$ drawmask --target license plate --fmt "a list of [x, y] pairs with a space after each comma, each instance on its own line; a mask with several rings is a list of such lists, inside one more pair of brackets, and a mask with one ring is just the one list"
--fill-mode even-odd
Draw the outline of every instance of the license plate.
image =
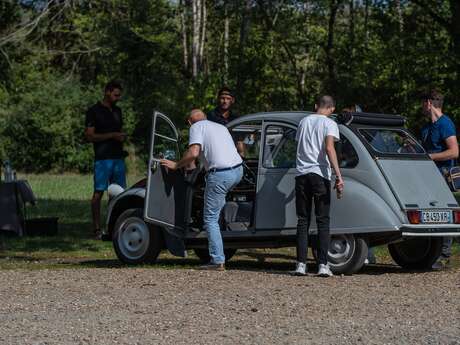
[[422, 211], [422, 223], [452, 223], [452, 211]]

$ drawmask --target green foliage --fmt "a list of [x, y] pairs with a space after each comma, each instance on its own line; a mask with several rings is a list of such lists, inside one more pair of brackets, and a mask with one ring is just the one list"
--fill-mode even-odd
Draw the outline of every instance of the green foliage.
[[[83, 141], [83, 115], [86, 108], [101, 97], [100, 91], [104, 83], [113, 78], [122, 79], [125, 87], [122, 107], [130, 139], [131, 166], [145, 161], [149, 144], [152, 111], [158, 110], [168, 115], [182, 128], [185, 113], [195, 106], [208, 111], [214, 107], [216, 90], [225, 83], [236, 90], [237, 98], [236, 109], [239, 114], [276, 110], [312, 110], [317, 94], [330, 93], [338, 100], [338, 109], [357, 103], [366, 111], [400, 113], [408, 117], [408, 125], [417, 133], [424, 120], [420, 113], [419, 93], [430, 87], [439, 87], [446, 95], [445, 111], [455, 119], [460, 118], [460, 100], [457, 95], [460, 84], [460, 33], [455, 25], [460, 19], [452, 0], [438, 0], [435, 16], [419, 4], [429, 4], [430, 0], [406, 1], [281, 1], [206, 1], [207, 19], [204, 53], [199, 74], [193, 78], [190, 67], [193, 24], [190, 1], [147, 0], [96, 0], [88, 2], [52, 2], [48, 8], [34, 2], [10, 2], [0, 5], [0, 155], [12, 157], [17, 168], [33, 171], [60, 170], [88, 171], [91, 167], [92, 147]], [[226, 61], [224, 26], [226, 18], [229, 26], [228, 55]], [[184, 32], [189, 58], [187, 67], [184, 63]], [[186, 20], [183, 30], [182, 14]]]
[[[1, 123], [0, 136], [1, 140], [0, 145], [3, 159], [9, 158], [15, 168], [27, 172], [52, 171], [89, 171], [92, 166], [92, 146], [84, 141], [84, 120], [87, 107], [101, 97], [101, 92], [96, 88], [85, 87], [76, 80], [50, 71], [37, 71], [22, 65], [16, 71], [16, 92], [14, 96], [0, 98], [2, 111], [0, 119]], [[134, 117], [128, 103], [124, 116], [126, 124], [125, 129], [129, 135], [132, 131], [134, 126]]]

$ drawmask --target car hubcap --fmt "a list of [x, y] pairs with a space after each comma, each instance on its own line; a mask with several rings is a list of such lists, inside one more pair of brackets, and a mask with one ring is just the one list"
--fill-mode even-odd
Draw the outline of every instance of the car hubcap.
[[150, 237], [149, 229], [143, 220], [133, 217], [134, 218], [129, 218], [124, 221], [121, 226], [121, 231], [119, 232], [118, 241], [120, 250], [125, 257], [133, 260], [138, 259], [143, 256], [146, 252], [148, 248]]
[[352, 257], [355, 250], [355, 244], [354, 237], [350, 235], [333, 235], [331, 239], [328, 256], [328, 260], [331, 265], [342, 265], [346, 263]]

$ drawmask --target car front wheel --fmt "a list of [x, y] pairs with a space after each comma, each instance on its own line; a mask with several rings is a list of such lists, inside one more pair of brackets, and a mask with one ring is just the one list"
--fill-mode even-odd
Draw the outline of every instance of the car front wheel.
[[124, 211], [118, 218], [113, 231], [112, 240], [115, 252], [120, 261], [129, 264], [151, 263], [155, 262], [163, 247], [163, 237], [160, 229], [144, 222], [142, 209], [136, 208]]
[[389, 252], [394, 261], [400, 266], [406, 269], [420, 270], [429, 269], [440, 255], [442, 247], [442, 238], [436, 237], [421, 237], [417, 238], [413, 238], [402, 241], [403, 242], [392, 243], [388, 245]]

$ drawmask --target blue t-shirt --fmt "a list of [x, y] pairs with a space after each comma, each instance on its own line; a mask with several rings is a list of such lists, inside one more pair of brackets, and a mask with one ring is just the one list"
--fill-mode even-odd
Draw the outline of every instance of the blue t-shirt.
[[[423, 127], [421, 131], [422, 144], [425, 149], [428, 153], [438, 153], [447, 150], [446, 139], [452, 136], [456, 136], [456, 129], [454, 124], [450, 118], [446, 115], [442, 115], [438, 120], [434, 122], [430, 122]], [[451, 160], [441, 161], [435, 161], [436, 165], [440, 168], [449, 168], [455, 165], [455, 161], [452, 158]]]

